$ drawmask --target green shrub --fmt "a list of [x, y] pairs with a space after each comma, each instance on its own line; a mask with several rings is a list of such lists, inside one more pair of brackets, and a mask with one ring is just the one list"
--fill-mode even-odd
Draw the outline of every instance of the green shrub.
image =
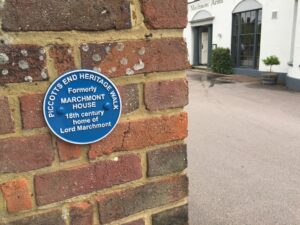
[[270, 72], [272, 72], [272, 66], [275, 65], [279, 65], [280, 63], [280, 62], [277, 56], [273, 55], [268, 57], [264, 59], [263, 60], [263, 61], [266, 66], [270, 66]]
[[225, 48], [217, 48], [213, 50], [212, 55], [212, 68], [213, 72], [215, 72], [225, 74], [232, 74], [233, 72], [231, 59], [230, 50]]

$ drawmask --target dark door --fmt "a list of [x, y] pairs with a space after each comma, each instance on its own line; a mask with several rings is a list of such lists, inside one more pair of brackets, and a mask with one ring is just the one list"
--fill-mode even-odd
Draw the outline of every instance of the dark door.
[[193, 64], [194, 66], [203, 65], [210, 67], [211, 63], [212, 43], [212, 25], [207, 25], [209, 26], [202, 26], [194, 28], [194, 57]]

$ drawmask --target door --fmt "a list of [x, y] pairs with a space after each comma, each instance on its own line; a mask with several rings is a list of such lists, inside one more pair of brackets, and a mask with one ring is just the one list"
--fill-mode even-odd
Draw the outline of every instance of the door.
[[201, 57], [200, 56], [201, 61], [200, 64], [203, 65], [207, 65], [208, 63], [208, 32], [202, 32], [201, 35], [200, 53]]
[[213, 25], [211, 23], [210, 25], [202, 26], [197, 27], [193, 28], [194, 43], [193, 60], [193, 66], [198, 66], [202, 65], [210, 67], [211, 65], [212, 44]]

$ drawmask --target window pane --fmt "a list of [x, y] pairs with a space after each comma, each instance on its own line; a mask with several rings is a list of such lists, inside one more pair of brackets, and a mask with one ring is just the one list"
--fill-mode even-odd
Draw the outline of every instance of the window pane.
[[247, 24], [251, 23], [251, 12], [247, 12], [246, 15], [246, 23], [249, 23]]
[[258, 25], [257, 32], [260, 33], [261, 33], [262, 18], [262, 10], [259, 10], [258, 13]]
[[237, 35], [238, 27], [238, 16], [236, 15], [234, 15], [233, 20], [233, 35], [236, 36]]
[[249, 23], [245, 23], [247, 24], [242, 24], [241, 27], [241, 34], [251, 34], [255, 32], [255, 26]]
[[251, 24], [253, 24], [254, 26], [256, 19], [256, 11], [252, 11], [251, 14]]
[[260, 46], [261, 36], [262, 35], [258, 34], [256, 36], [256, 43], [259, 47]]
[[249, 46], [244, 46], [244, 49], [241, 49], [240, 52], [240, 56], [243, 57], [253, 57], [254, 55], [254, 46], [252, 45], [247, 45]]
[[245, 58], [241, 58], [240, 63], [241, 61], [241, 66], [244, 67], [253, 67], [254, 62], [253, 59], [254, 58], [246, 57]]
[[258, 23], [257, 33], [261, 33], [261, 23]]
[[254, 45], [248, 45], [250, 46], [246, 46], [245, 51], [245, 55], [249, 57], [253, 57], [254, 53]]
[[250, 11], [252, 12], [248, 12], [244, 13], [245, 17], [245, 23], [242, 23], [241, 26], [241, 34], [246, 34], [255, 33], [255, 27], [256, 15], [256, 11]]
[[257, 46], [256, 51], [256, 58], [259, 58], [260, 56], [260, 46]]
[[246, 23], [246, 13], [241, 13], [241, 22], [242, 24]]
[[248, 35], [241, 35], [240, 40], [241, 38], [241, 44], [246, 45], [254, 45], [254, 35], [252, 34]]
[[255, 68], [259, 68], [259, 58], [260, 57], [256, 58], [256, 61]]
[[258, 22], [260, 22], [261, 24], [262, 18], [262, 10], [259, 10], [258, 13]]

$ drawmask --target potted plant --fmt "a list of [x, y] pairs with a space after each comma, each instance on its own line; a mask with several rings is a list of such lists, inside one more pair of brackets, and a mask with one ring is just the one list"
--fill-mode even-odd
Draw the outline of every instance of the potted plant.
[[270, 71], [268, 72], [263, 72], [262, 75], [262, 83], [268, 85], [275, 85], [277, 82], [278, 78], [278, 74], [273, 72], [272, 71], [272, 67], [275, 65], [279, 65], [280, 63], [280, 62], [277, 56], [273, 55], [268, 57], [264, 59], [263, 60], [263, 61], [265, 65], [270, 67]]

